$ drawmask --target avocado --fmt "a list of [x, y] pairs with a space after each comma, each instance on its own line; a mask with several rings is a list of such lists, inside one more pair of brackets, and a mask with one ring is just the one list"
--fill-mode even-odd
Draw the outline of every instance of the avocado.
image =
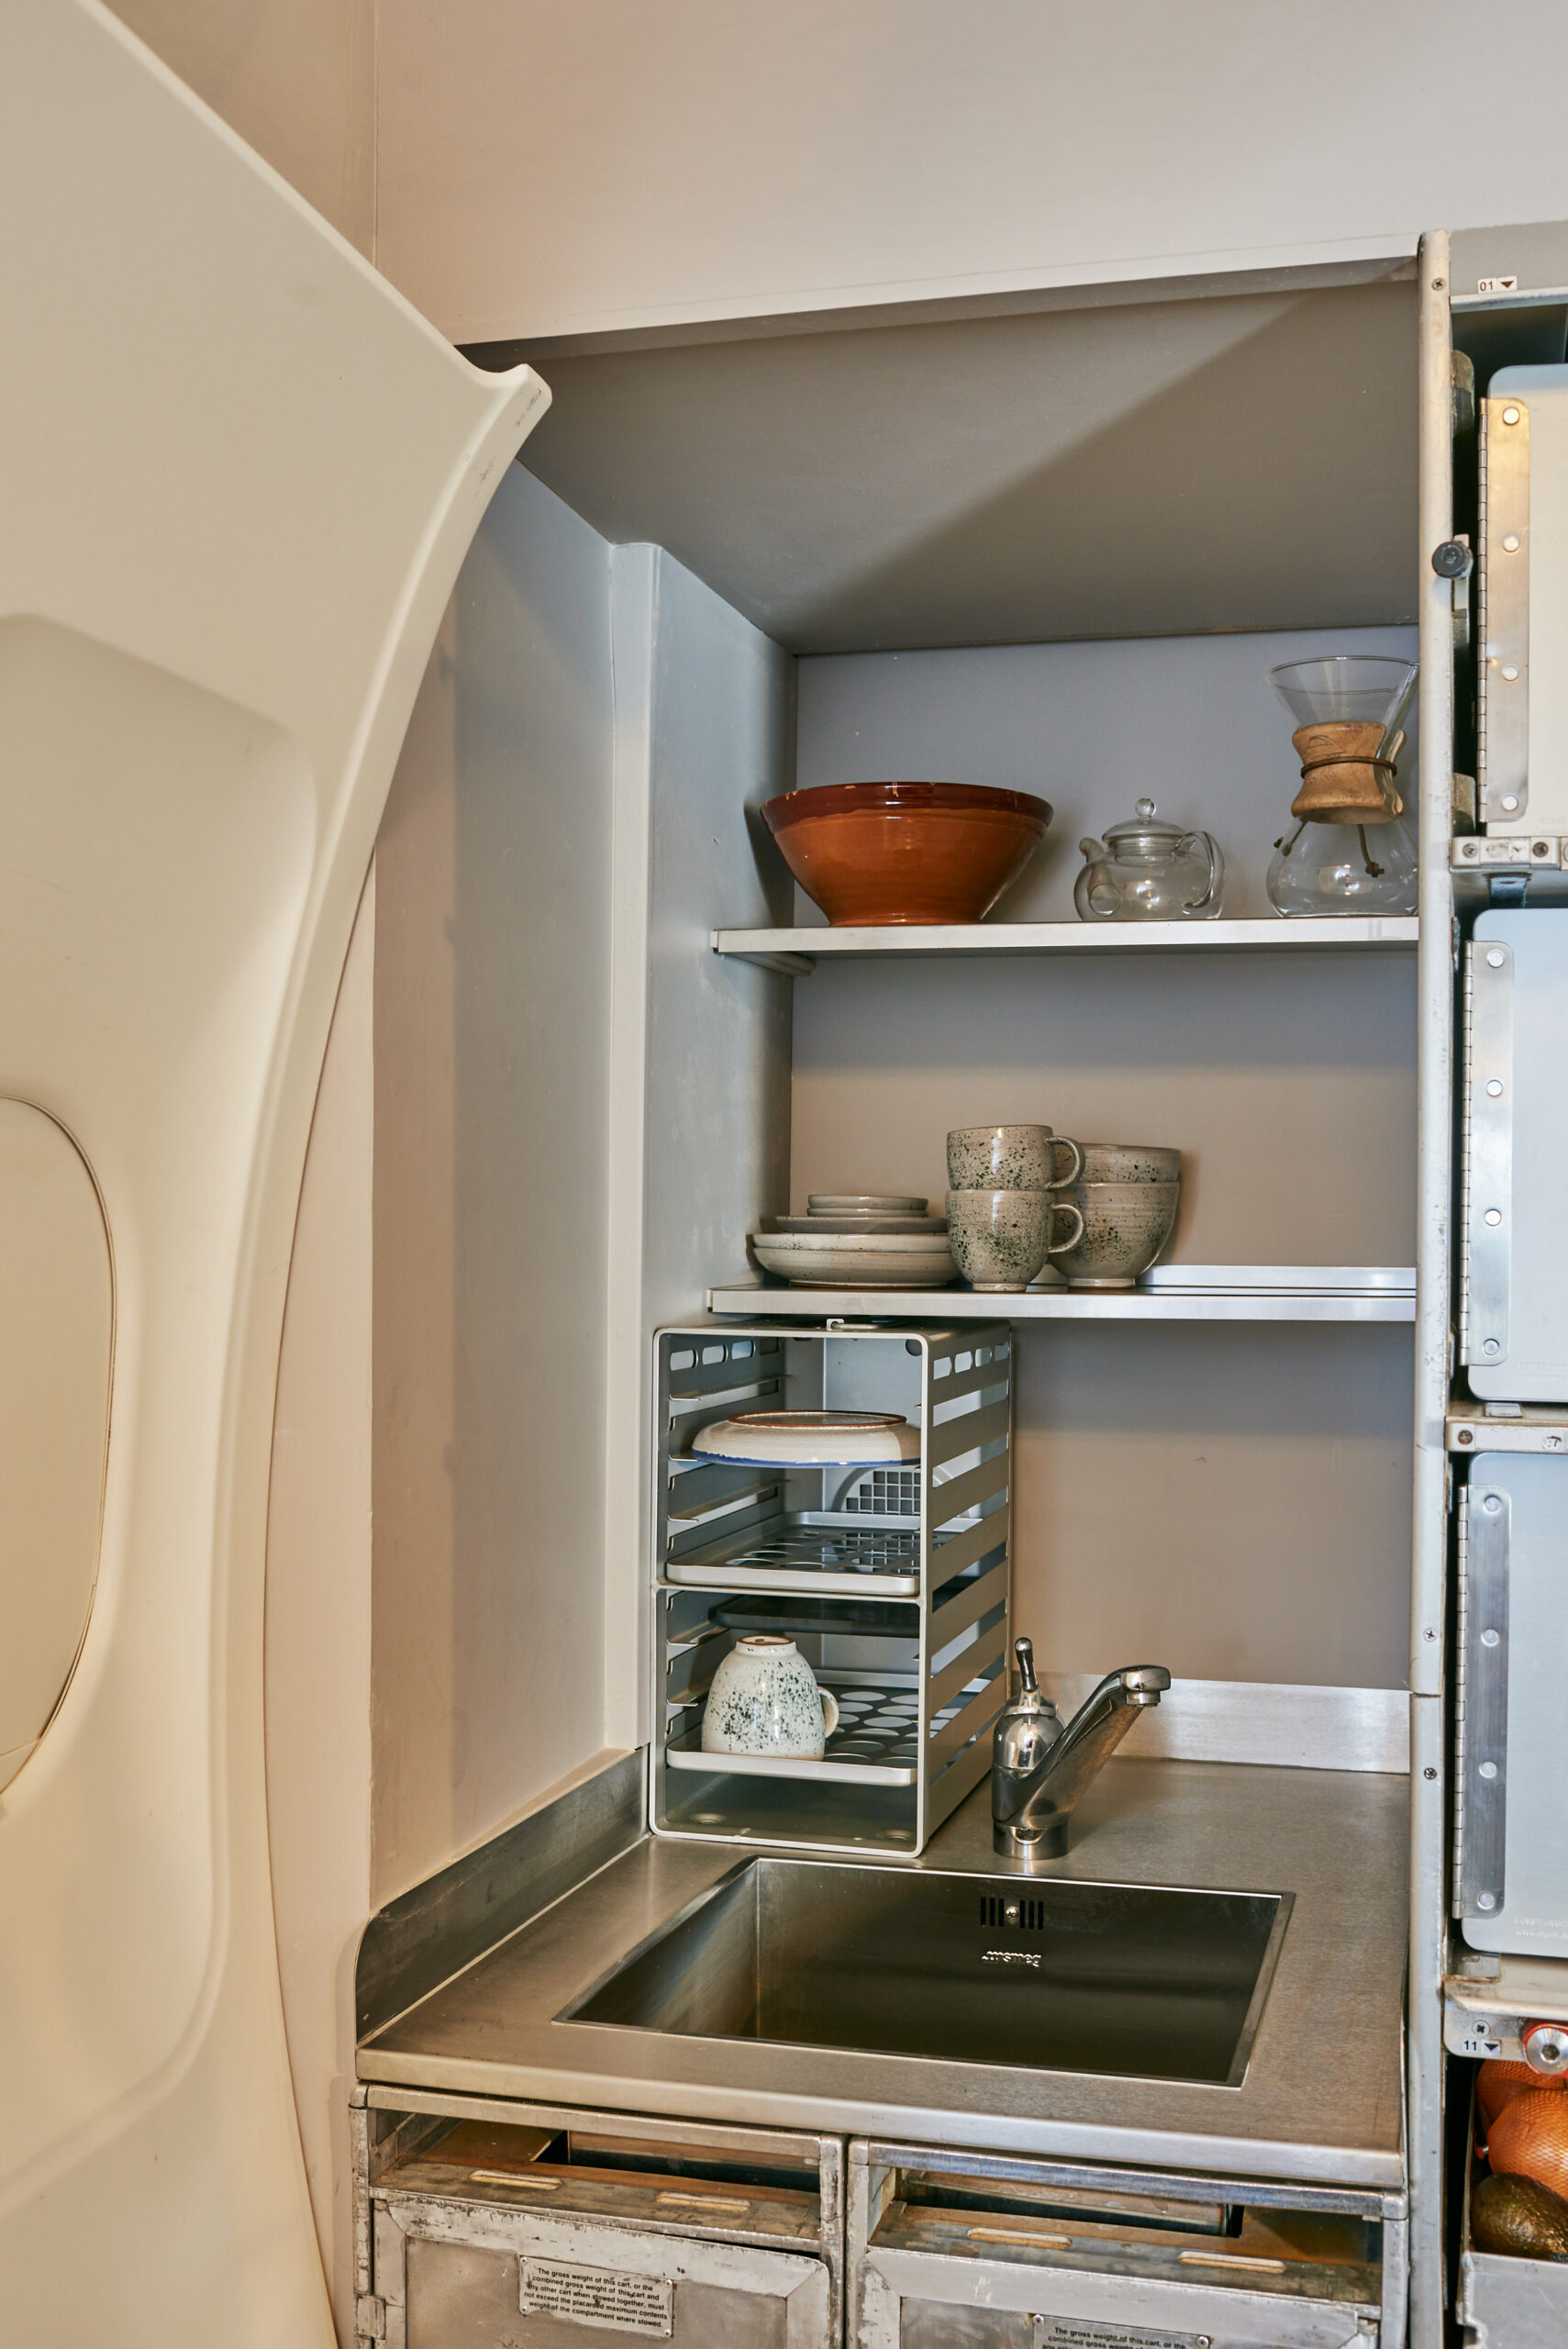
[[1473, 2246], [1483, 2251], [1568, 2262], [1568, 2201], [1538, 2181], [1518, 2175], [1485, 2176], [1473, 2188], [1471, 2204], [1471, 2231]]

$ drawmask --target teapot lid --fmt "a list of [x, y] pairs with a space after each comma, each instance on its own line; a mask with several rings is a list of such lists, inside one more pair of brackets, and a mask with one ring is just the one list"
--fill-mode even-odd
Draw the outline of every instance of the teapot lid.
[[1108, 846], [1123, 846], [1135, 850], [1153, 851], [1184, 841], [1188, 837], [1188, 828], [1156, 817], [1154, 799], [1143, 796], [1137, 801], [1135, 817], [1106, 828], [1103, 837]]

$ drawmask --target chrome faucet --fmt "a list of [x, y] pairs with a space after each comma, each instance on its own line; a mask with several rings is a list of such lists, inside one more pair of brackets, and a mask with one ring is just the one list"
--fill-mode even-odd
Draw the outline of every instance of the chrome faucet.
[[1025, 1862], [1062, 1856], [1068, 1847], [1070, 1813], [1131, 1726], [1140, 1709], [1158, 1705], [1172, 1678], [1162, 1666], [1124, 1667], [1101, 1681], [1064, 1729], [1055, 1705], [1038, 1688], [1031, 1641], [1022, 1637], [1014, 1642], [1021, 1677], [1021, 1693], [1005, 1705], [994, 1731], [991, 1786], [995, 1852]]

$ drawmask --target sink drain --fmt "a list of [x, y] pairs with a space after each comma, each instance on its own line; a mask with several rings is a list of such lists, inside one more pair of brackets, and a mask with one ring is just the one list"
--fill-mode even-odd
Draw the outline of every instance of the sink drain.
[[980, 1899], [980, 1922], [990, 1929], [1012, 1927], [1027, 1930], [1043, 1930], [1046, 1921], [1045, 1904], [1039, 1899], [1026, 1899], [1006, 1896], [982, 1896]]

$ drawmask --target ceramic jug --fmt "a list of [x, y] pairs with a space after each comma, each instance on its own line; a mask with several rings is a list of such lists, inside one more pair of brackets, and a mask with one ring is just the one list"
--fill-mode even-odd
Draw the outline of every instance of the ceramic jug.
[[819, 1690], [814, 1674], [792, 1640], [778, 1633], [743, 1634], [720, 1663], [711, 1683], [702, 1727], [703, 1752], [799, 1759], [822, 1759], [826, 1739], [838, 1726], [839, 1707], [830, 1692]]
[[1217, 842], [1205, 831], [1184, 831], [1180, 826], [1157, 818], [1152, 798], [1139, 799], [1135, 818], [1107, 828], [1104, 841], [1087, 836], [1079, 844], [1086, 862], [1074, 882], [1074, 902], [1080, 918], [1088, 921], [1177, 920], [1214, 918], [1219, 915], [1224, 885], [1224, 862]]

